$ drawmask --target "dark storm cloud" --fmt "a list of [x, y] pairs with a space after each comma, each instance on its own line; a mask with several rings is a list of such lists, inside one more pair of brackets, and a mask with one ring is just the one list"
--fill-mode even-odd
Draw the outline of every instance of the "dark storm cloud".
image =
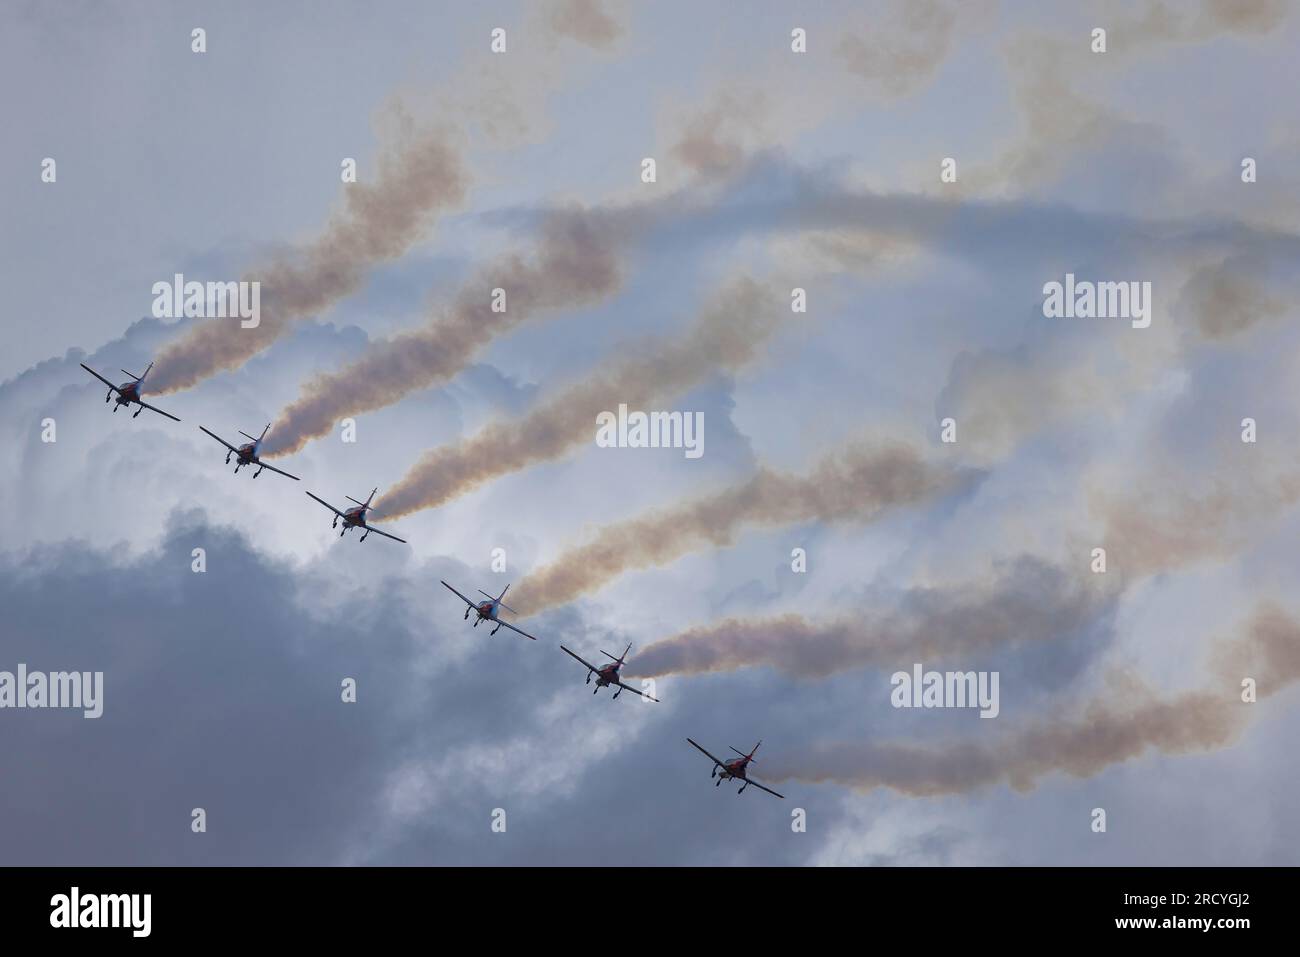
[[[9, 864], [654, 863], [796, 863], [814, 851], [815, 838], [791, 838], [786, 808], [718, 796], [680, 738], [705, 724], [715, 702], [676, 687], [677, 707], [647, 714], [638, 700], [593, 698], [553, 642], [490, 641], [464, 625], [456, 609], [438, 604], [436, 618], [410, 604], [437, 576], [466, 571], [446, 562], [416, 569], [399, 553], [365, 560], [341, 586], [337, 569], [297, 568], [252, 554], [238, 533], [177, 512], [160, 549], [130, 561], [76, 542], [0, 559], [0, 599], [6, 606], [4, 668], [104, 671], [104, 716], [93, 721], [67, 711], [0, 710], [7, 750], [6, 813], [0, 821], [0, 843]], [[440, 785], [416, 799], [411, 816], [393, 810], [392, 792], [411, 766], [431, 768]], [[583, 647], [610, 637], [570, 616], [554, 622]], [[340, 702], [342, 678], [358, 680], [357, 704]], [[508, 812], [507, 834], [492, 833], [490, 815], [499, 806]], [[208, 833], [192, 834], [190, 812], [206, 809]], [[206, 548], [207, 572], [190, 570], [194, 547]], [[572, 692], [573, 709], [557, 714], [549, 700]], [[827, 815], [835, 813], [832, 796], [810, 798]], [[329, 558], [334, 565], [357, 551], [341, 545]], [[554, 766], [556, 774], [530, 784], [530, 773]], [[602, 756], [594, 765], [580, 761], [585, 747]], [[331, 604], [320, 616], [304, 608], [319, 601]], [[756, 831], [767, 836], [753, 847], [742, 838]]]

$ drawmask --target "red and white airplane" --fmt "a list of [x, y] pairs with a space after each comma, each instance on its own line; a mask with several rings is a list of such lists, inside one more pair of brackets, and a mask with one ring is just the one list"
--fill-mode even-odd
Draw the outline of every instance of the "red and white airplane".
[[718, 786], [725, 780], [733, 778], [743, 782], [737, 793], [742, 793], [746, 787], [752, 785], [779, 798], [784, 798], [784, 796], [748, 777], [746, 771], [747, 765], [754, 761], [753, 755], [761, 744], [761, 740], [747, 756], [736, 749], [730, 748], [741, 757], [723, 762], [708, 752], [699, 744], [688, 738], [688, 742], [698, 749], [713, 761], [715, 765], [710, 775], [718, 778], [716, 786]]
[[370, 503], [377, 491], [376, 487], [364, 503], [348, 496], [348, 500], [356, 503], [356, 507], [350, 508], [345, 511], [340, 511], [329, 503], [309, 492], [305, 493], [335, 513], [335, 517], [332, 526], [337, 528], [339, 520], [343, 519], [344, 527], [339, 537], [344, 536], [349, 529], [356, 527], [366, 529], [359, 541], [363, 541], [372, 532], [406, 544], [405, 540], [367, 524], [366, 513], [370, 508]]
[[225, 463], [229, 465], [232, 454], [236, 456], [235, 474], [242, 466], [257, 465], [259, 469], [254, 474], [254, 479], [261, 473], [262, 469], [267, 469], [295, 480], [299, 480], [297, 476], [293, 475], [261, 461], [258, 455], [260, 445], [270, 427], [269, 422], [260, 437], [255, 438], [246, 433], [239, 433], [252, 441], [236, 447], [204, 427], [198, 426], [201, 430], [228, 448]]
[[522, 636], [537, 641], [535, 637], [500, 619], [499, 616], [501, 607], [516, 614], [514, 610], [504, 603], [502, 599], [510, 586], [506, 585], [500, 596], [494, 597], [480, 589], [480, 593], [486, 596], [488, 600], [477, 602], [468, 598], [446, 582], [442, 581], [444, 585], [468, 605], [464, 616], [467, 621], [471, 611], [477, 612], [477, 617], [473, 627], [477, 627], [485, 619], [492, 621], [497, 625], [489, 634], [493, 635], [502, 627], [506, 627]]
[[133, 403], [139, 406], [132, 417], [137, 417], [143, 409], [148, 409], [180, 422], [179, 418], [141, 400], [140, 395], [142, 382], [149, 373], [154, 363], [151, 362], [143, 375], [135, 376], [123, 369], [123, 373], [131, 377], [131, 381], [116, 385], [83, 363], [80, 366], [108, 386], [105, 402], [113, 398], [113, 392], [118, 394], [112, 411], [116, 412], [120, 406], [128, 406]]
[[587, 668], [587, 683], [591, 682], [592, 676], [596, 675], [596, 688], [592, 690], [595, 695], [602, 687], [616, 685], [618, 689], [614, 693], [611, 700], [617, 699], [622, 690], [628, 690], [656, 702], [660, 700], [619, 680], [619, 672], [631, 647], [630, 642], [623, 655], [617, 658], [602, 649], [601, 653], [612, 659], [612, 663], [600, 667], [591, 664], [566, 647], [561, 645], [561, 649]]

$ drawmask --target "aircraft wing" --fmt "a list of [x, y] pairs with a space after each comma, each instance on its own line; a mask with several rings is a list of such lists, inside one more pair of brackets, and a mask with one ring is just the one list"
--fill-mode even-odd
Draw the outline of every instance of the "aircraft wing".
[[407, 543], [406, 540], [400, 538], [390, 533], [388, 533], [368, 524], [365, 527], [368, 533], [375, 533], [380, 535], [402, 543]]
[[90, 373], [105, 384], [115, 392], [120, 392], [119, 387], [83, 363], [80, 363], [81, 367]]
[[176, 421], [181, 421], [179, 418], [158, 408], [140, 400], [137, 400], [138, 404], [143, 407], [150, 410], [163, 415]]
[[234, 446], [214, 433], [199, 425], [200, 430], [212, 437], [225, 446], [233, 452], [237, 452], [239, 450]]
[[[300, 480], [298, 477], [264, 462], [259, 459], [257, 465], [258, 463], [259, 468], [264, 468], [295, 480]], [[380, 534], [385, 534], [381, 532]]]
[[471, 607], [477, 607], [475, 602], [469, 599], [446, 582], [442, 580], [440, 580], [442, 584], [463, 600], [468, 605]]
[[658, 699], [627, 684], [620, 681], [615, 682], [622, 689], [630, 691], [650, 700], [658, 702]]
[[700, 745], [688, 737], [687, 741], [707, 756], [719, 767], [725, 767], [724, 763], [707, 751]]
[[559, 648], [588, 668], [590, 672], [596, 672], [598, 669], [563, 645]]
[[750, 778], [747, 777], [746, 780], [750, 786], [758, 787], [760, 789], [779, 798], [784, 799], [784, 796]]
[[496, 621], [501, 626], [509, 629], [524, 637], [534, 640], [538, 640], [535, 637], [508, 623], [498, 618]]
[[327, 502], [308, 491], [307, 490], [306, 494], [321, 504], [324, 505], [340, 517], [344, 517], [344, 513], [339, 510]]

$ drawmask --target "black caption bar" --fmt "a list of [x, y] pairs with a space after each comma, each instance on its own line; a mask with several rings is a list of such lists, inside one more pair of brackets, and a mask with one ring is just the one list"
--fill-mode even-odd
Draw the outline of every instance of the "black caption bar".
[[1050, 868], [653, 870], [629, 868], [614, 873], [576, 868], [549, 875], [537, 869], [366, 868], [15, 868], [0, 870], [4, 888], [0, 914], [7, 939], [66, 938], [88, 945], [115, 939], [124, 944], [288, 940], [298, 943], [396, 942], [418, 933], [454, 931], [499, 939], [502, 933], [535, 942], [603, 934], [600, 915], [617, 887], [613, 925], [649, 942], [676, 930], [712, 931], [735, 924], [737, 900], [762, 904], [762, 935], [784, 929], [817, 937], [834, 929], [872, 935], [881, 925], [925, 927], [926, 941], [966, 939], [975, 927], [989, 939], [1012, 942], [1126, 936], [1185, 940], [1193, 934], [1225, 943], [1284, 930], [1293, 872], [1286, 869], [1054, 869]]

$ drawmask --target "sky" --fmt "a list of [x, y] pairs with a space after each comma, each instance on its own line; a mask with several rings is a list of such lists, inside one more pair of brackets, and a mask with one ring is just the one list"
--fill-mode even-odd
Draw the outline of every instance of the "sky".
[[[0, 83], [7, 92], [0, 181], [5, 347], [0, 353], [0, 474], [13, 506], [0, 541], [0, 672], [103, 672], [103, 712], [0, 707], [7, 775], [0, 862], [25, 865], [1296, 865], [1300, 728], [1300, 505], [1297, 289], [1300, 285], [1300, 108], [1300, 16], [1284, 1], [752, 3], [545, 0], [541, 3], [8, 3], [0, 5]], [[999, 677], [996, 718], [969, 707], [896, 708], [894, 675], [914, 668]], [[261, 319], [156, 316], [155, 283], [258, 281]], [[1067, 279], [1149, 288], [1149, 317], [1049, 317], [1044, 286]], [[621, 406], [700, 422], [701, 449], [606, 447], [597, 417]], [[473, 626], [443, 580], [470, 596], [510, 587], [506, 618], [539, 640]], [[116, 383], [154, 362], [142, 397], [182, 421], [113, 409], [83, 363]], [[306, 490], [341, 508], [375, 489], [373, 524], [406, 540], [341, 535]], [[688, 737], [725, 761], [762, 740], [751, 775], [784, 798], [717, 781]], [[269, 423], [263, 458], [301, 481], [235, 468], [200, 425], [237, 445]], [[660, 702], [594, 687], [560, 644], [598, 665], [632, 645], [622, 678]]]

